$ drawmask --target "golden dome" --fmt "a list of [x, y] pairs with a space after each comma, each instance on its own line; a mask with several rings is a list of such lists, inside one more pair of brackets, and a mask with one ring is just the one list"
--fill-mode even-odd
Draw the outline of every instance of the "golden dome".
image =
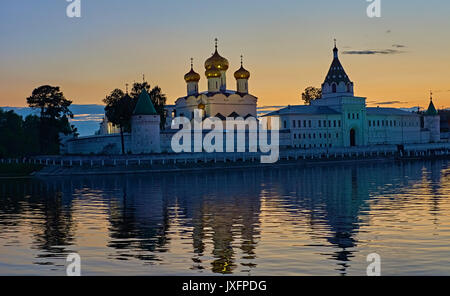
[[208, 79], [210, 78], [214, 78], [221, 77], [221, 72], [217, 68], [213, 66], [213, 67], [210, 68], [205, 71], [205, 74]]
[[186, 75], [185, 73], [184, 80], [187, 82], [185, 83], [194, 82], [199, 82], [200, 80], [200, 75], [197, 73], [191, 68], [190, 73], [189, 71]]
[[203, 103], [199, 103], [198, 105], [198, 109], [205, 110], [205, 106], [206, 107]]
[[200, 75], [193, 70], [193, 58], [191, 58], [191, 71], [186, 74], [185, 74], [184, 78], [186, 82], [186, 83], [193, 82], [199, 82], [200, 78]]
[[250, 77], [250, 72], [248, 71], [241, 65], [240, 69], [239, 69], [234, 73], [234, 77], [237, 79], [249, 79]]
[[215, 43], [216, 41], [215, 47], [215, 51], [213, 55], [205, 61], [205, 69], [208, 70], [214, 67], [220, 71], [226, 71], [229, 67], [229, 61], [221, 56], [220, 55], [217, 50], [217, 42], [218, 40], [216, 38]]

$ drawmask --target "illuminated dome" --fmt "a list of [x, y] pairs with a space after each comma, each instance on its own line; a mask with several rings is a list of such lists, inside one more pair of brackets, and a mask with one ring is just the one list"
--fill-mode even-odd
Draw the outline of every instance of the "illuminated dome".
[[197, 73], [191, 68], [190, 72], [189, 72], [186, 74], [185, 74], [184, 78], [187, 83], [192, 82], [199, 82], [200, 80], [200, 75]]
[[217, 38], [216, 40], [215, 51], [213, 55], [205, 61], [205, 69], [208, 70], [214, 67], [220, 71], [226, 71], [229, 67], [229, 61], [221, 56], [220, 55], [217, 50]]
[[205, 106], [206, 107], [203, 103], [199, 103], [198, 105], [198, 109], [205, 110]]
[[248, 71], [241, 65], [240, 69], [239, 69], [234, 73], [234, 77], [237, 79], [249, 79], [250, 77], [250, 72]]
[[221, 77], [221, 72], [217, 68], [213, 66], [213, 67], [210, 68], [205, 71], [205, 74], [208, 79], [211, 78], [216, 78]]
[[199, 82], [200, 78], [200, 75], [193, 70], [193, 60], [191, 57], [191, 71], [186, 74], [185, 74], [184, 78], [186, 82], [186, 83], [193, 82]]

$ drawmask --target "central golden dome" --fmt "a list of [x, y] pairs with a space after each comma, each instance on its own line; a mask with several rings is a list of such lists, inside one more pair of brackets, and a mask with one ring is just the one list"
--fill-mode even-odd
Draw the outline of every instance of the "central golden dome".
[[220, 71], [226, 71], [229, 67], [229, 63], [227, 59], [223, 57], [218, 53], [217, 46], [217, 42], [218, 40], [216, 38], [215, 43], [216, 41], [215, 47], [215, 51], [213, 55], [205, 61], [205, 70], [209, 70], [213, 67]]
[[221, 77], [221, 73], [220, 70], [218, 70], [215, 66], [211, 66], [210, 68], [205, 71], [205, 74], [207, 78], [216, 78]]

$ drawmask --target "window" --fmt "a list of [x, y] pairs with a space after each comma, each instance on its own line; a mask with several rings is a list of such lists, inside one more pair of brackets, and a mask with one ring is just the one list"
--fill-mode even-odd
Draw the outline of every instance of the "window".
[[309, 127], [311, 128], [312, 124], [310, 119], [308, 122]]
[[327, 125], [326, 124], [326, 120], [323, 121], [323, 126], [326, 127]]
[[347, 87], [347, 92], [351, 92], [350, 82], [349, 84], [348, 82]]
[[356, 114], [352, 113], [352, 119], [355, 119], [355, 115]]
[[371, 127], [372, 123], [371, 125], [371, 121], [367, 122], [369, 123], [369, 127]]
[[306, 129], [307, 123], [306, 125], [306, 120], [303, 121], [303, 125]]
[[328, 123], [328, 127], [331, 127], [331, 120], [329, 120]]
[[318, 123], [318, 127], [321, 127], [321, 121], [319, 119]]
[[313, 136], [314, 140], [316, 138], [316, 134], [314, 132]]
[[322, 138], [322, 134], [320, 132], [319, 134], [319, 138]]
[[301, 120], [298, 120], [298, 126], [300, 129], [301, 125]]
[[336, 133], [336, 138], [339, 138], [339, 133]]
[[337, 123], [335, 119], [333, 123], [334, 127], [338, 126], [337, 125]]
[[377, 121], [377, 125], [379, 128], [380, 124], [380, 121], [378, 119]]
[[284, 121], [284, 126], [285, 130], [287, 127], [287, 123], [288, 122]]
[[297, 137], [297, 134], [294, 134], [294, 139], [298, 138]]
[[352, 119], [351, 118], [350, 116], [351, 116], [349, 112], [348, 115], [348, 119]]
[[335, 93], [337, 92], [337, 87], [335, 83], [333, 83], [332, 86], [332, 92]]
[[296, 123], [294, 119], [293, 122], [293, 128], [296, 128]]
[[357, 113], [357, 119], [359, 119], [359, 113]]
[[338, 124], [338, 126], [341, 127], [341, 121], [339, 119]]

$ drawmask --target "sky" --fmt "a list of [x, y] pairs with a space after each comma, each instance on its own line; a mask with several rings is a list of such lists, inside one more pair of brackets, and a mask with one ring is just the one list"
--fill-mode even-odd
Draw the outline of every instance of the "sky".
[[214, 38], [219, 38], [219, 53], [230, 61], [227, 81], [229, 90], [235, 88], [234, 71], [240, 67], [240, 55], [244, 55], [244, 65], [251, 73], [249, 84], [250, 92], [259, 98], [258, 106], [270, 106], [303, 104], [300, 93], [308, 86], [321, 86], [332, 60], [333, 38], [337, 39], [341, 61], [349, 77], [355, 84], [355, 95], [366, 97], [368, 106], [400, 107], [427, 106], [432, 89], [435, 105], [439, 108], [450, 107], [450, 2], [442, 0], [381, 0], [381, 18], [369, 18], [365, 12], [369, 3], [364, 0], [317, 0], [313, 1], [291, 0], [204, 1], [148, 0], [81, 0], [81, 18], [68, 18], [66, 14], [67, 0], [3, 0], [0, 5], [0, 106], [26, 106], [26, 99], [36, 87], [45, 84], [60, 86], [66, 97], [76, 104], [101, 104], [104, 97], [115, 88], [125, 89], [125, 84], [142, 80], [142, 74], [153, 85], [159, 85], [167, 96], [170, 104], [187, 93], [183, 76], [189, 70], [190, 58], [194, 58], [194, 69], [201, 74], [200, 90], [206, 90], [204, 62], [214, 51]]

